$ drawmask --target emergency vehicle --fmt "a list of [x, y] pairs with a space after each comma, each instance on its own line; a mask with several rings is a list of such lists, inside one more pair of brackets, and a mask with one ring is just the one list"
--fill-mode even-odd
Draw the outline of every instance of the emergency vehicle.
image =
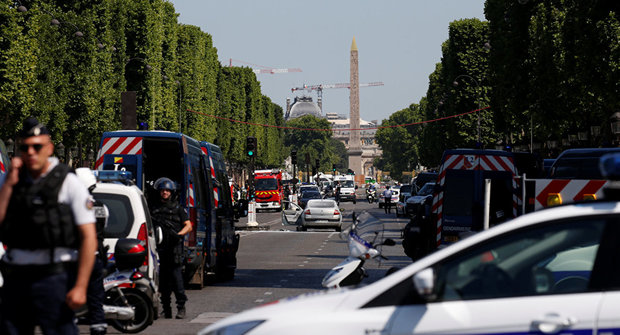
[[[235, 235], [233, 218], [225, 208], [215, 207], [213, 188], [222, 185], [217, 176], [219, 169], [215, 168], [216, 178], [213, 178], [211, 165], [222, 164], [223, 157], [210, 156], [204, 153], [200, 142], [183, 134], [165, 131], [132, 131], [123, 130], [103, 133], [96, 162], [96, 170], [122, 170], [130, 171], [134, 177], [134, 184], [144, 192], [147, 201], [156, 201], [159, 193], [154, 188], [154, 182], [161, 177], [171, 178], [177, 185], [176, 198], [187, 213], [193, 229], [185, 238], [186, 255], [184, 267], [184, 278], [186, 282], [201, 287], [215, 275], [220, 278], [232, 278], [236, 264], [236, 252], [239, 238]], [[229, 254], [220, 254], [223, 249]], [[221, 187], [225, 192], [228, 187]]]
[[[523, 215], [506, 224], [501, 224], [437, 251], [371, 284], [353, 289], [338, 289], [283, 299], [233, 315], [206, 327], [199, 335], [227, 334], [268, 335], [289, 334], [378, 334], [391, 335], [414, 334], [619, 334], [620, 320], [617, 312], [620, 307], [620, 257], [620, 245], [617, 241], [620, 231], [620, 198], [610, 200], [567, 205]], [[509, 160], [509, 156], [496, 155], [492, 162], [484, 153], [478, 153], [482, 164]], [[620, 170], [615, 178], [620, 179]]]
[[432, 212], [436, 225], [436, 244], [452, 243], [462, 239], [462, 235], [471, 231], [481, 231], [483, 227], [485, 184], [485, 179], [491, 179], [491, 199], [489, 215], [490, 225], [497, 224], [517, 216], [520, 201], [516, 170], [512, 153], [499, 150], [456, 149], [444, 151], [437, 182], [438, 187], [433, 197]]
[[537, 179], [533, 180], [526, 177], [525, 182], [525, 213], [565, 203], [587, 200], [596, 200], [602, 197], [604, 188], [608, 183], [599, 170], [599, 159], [606, 154], [615, 153], [620, 153], [620, 148], [582, 148], [578, 149], [569, 149], [562, 152], [552, 164], [548, 179]]
[[334, 177], [334, 182], [338, 182], [340, 186], [340, 201], [352, 201], [355, 205], [356, 201], [356, 191], [357, 187], [355, 184], [353, 175], [339, 175]]
[[264, 209], [274, 209], [278, 211], [282, 210], [282, 203], [284, 199], [284, 195], [282, 181], [282, 171], [275, 169], [273, 170], [256, 170], [254, 173], [254, 193], [256, 201], [256, 211]]

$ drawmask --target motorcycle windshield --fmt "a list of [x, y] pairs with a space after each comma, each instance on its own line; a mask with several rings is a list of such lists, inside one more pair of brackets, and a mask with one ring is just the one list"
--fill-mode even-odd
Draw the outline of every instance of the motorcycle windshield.
[[367, 253], [372, 248], [377, 248], [374, 244], [383, 241], [384, 230], [383, 223], [379, 220], [366, 212], [364, 212], [358, 216], [358, 222], [342, 233], [341, 237], [346, 237], [350, 256], [355, 257], [360, 257]]

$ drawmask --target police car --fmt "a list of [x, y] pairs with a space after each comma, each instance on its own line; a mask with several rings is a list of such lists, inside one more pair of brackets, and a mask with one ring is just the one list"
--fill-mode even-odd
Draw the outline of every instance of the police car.
[[[607, 193], [608, 201], [590, 202], [555, 207], [528, 214], [478, 233], [440, 250], [370, 285], [352, 290], [328, 291], [282, 300], [235, 315], [207, 327], [199, 333], [203, 335], [224, 334], [415, 334], [620, 334], [620, 256], [620, 201], [620, 188], [613, 198]], [[620, 158], [613, 165], [620, 172]], [[620, 173], [614, 172], [616, 179], [620, 179]]]

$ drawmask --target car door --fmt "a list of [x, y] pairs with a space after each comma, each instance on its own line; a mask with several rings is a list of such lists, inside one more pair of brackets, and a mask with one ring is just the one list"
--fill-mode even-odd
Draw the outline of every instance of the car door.
[[605, 229], [613, 219], [608, 217], [573, 218], [569, 221], [544, 223], [497, 237], [456, 254], [426, 269], [433, 272], [433, 293], [427, 302], [405, 304], [398, 307], [388, 323], [383, 333], [390, 334], [505, 334], [554, 334], [565, 333], [592, 334], [597, 325], [597, 312], [602, 302], [606, 302], [611, 326], [617, 327], [618, 296], [608, 292], [609, 297], [603, 300], [605, 288], [592, 282], [593, 278], [601, 277], [599, 267], [595, 269], [594, 265], [604, 252], [599, 252], [599, 245]]

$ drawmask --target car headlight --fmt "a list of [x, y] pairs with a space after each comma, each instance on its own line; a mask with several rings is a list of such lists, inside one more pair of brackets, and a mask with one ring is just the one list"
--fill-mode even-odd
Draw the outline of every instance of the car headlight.
[[258, 320], [254, 321], [251, 321], [233, 324], [231, 325], [222, 327], [212, 331], [208, 333], [199, 333], [199, 335], [241, 335], [245, 334], [251, 330], [265, 321], [266, 320]]

